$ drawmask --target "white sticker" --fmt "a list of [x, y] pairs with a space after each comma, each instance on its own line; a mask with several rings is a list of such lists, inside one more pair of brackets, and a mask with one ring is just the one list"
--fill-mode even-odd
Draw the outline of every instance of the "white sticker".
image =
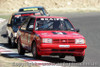
[[57, 34], [64, 34], [61, 32], [57, 32]]
[[60, 20], [58, 17], [57, 20]]
[[41, 18], [41, 20], [44, 20], [44, 18]]
[[59, 20], [63, 21], [65, 19], [61, 18], [42, 18], [39, 20], [55, 20], [59, 21]]
[[63, 21], [65, 19], [62, 18], [59, 20]]
[[29, 28], [33, 28], [33, 25], [30, 25]]
[[55, 20], [52, 18], [48, 19], [51, 20]]
[[71, 46], [69, 45], [59, 45], [59, 47], [64, 48], [62, 47], [66, 48], [69, 48]]
[[45, 20], [48, 20], [48, 18], [45, 18]]

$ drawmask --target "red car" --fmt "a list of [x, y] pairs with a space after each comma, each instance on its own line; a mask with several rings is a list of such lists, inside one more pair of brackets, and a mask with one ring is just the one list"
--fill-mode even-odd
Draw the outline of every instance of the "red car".
[[69, 20], [65, 17], [61, 17], [47, 16], [31, 16], [27, 18], [23, 23], [17, 32], [17, 38], [18, 48], [18, 52], [20, 55], [24, 55], [26, 50], [32, 52], [34, 58], [38, 58], [42, 56], [40, 55], [57, 55], [61, 58], [63, 58], [67, 55], [75, 56], [75, 60], [78, 62], [82, 62], [84, 59], [85, 54], [85, 50], [87, 47], [85, 39], [82, 35], [78, 33], [79, 31], [79, 29], [75, 29], [74, 27]]

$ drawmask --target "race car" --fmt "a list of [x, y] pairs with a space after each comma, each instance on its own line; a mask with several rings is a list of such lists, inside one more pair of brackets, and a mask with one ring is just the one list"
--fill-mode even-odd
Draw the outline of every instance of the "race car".
[[34, 58], [39, 58], [43, 55], [56, 55], [60, 57], [58, 58], [63, 58], [68, 55], [73, 56], [74, 56], [76, 61], [78, 62], [82, 62], [84, 59], [85, 54], [85, 50], [87, 47], [85, 39], [82, 35], [78, 33], [79, 31], [79, 29], [75, 29], [73, 25], [71, 23], [66, 17], [62, 17], [48, 16], [31, 16], [27, 18], [20, 27], [18, 31], [17, 32], [17, 37], [18, 51], [19, 55], [24, 55], [26, 51], [32, 52]]
[[28, 16], [33, 15], [38, 15], [36, 16], [43, 15], [39, 12], [35, 12], [31, 11], [32, 12], [21, 12], [13, 13], [7, 25], [7, 30], [8, 40], [8, 44], [12, 47], [16, 47], [17, 46], [15, 42], [17, 34], [18, 26], [22, 25], [21, 24]]
[[32, 7], [24, 7], [19, 9], [19, 12], [23, 12], [32, 11], [37, 11], [46, 16], [50, 16], [49, 15], [45, 8], [41, 6], [36, 6]]

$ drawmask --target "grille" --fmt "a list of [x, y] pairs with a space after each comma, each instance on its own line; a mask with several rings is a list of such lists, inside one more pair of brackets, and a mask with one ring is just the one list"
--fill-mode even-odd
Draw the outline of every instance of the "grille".
[[56, 44], [75, 44], [75, 39], [53, 39], [53, 43]]

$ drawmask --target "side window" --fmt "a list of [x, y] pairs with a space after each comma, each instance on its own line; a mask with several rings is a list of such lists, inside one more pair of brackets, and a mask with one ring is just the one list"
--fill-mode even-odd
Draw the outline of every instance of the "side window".
[[23, 24], [20, 29], [22, 30], [26, 30], [28, 22], [29, 22], [30, 18], [27, 18]]
[[25, 25], [22, 25], [21, 30], [26, 30], [27, 24], [23, 24]]
[[31, 18], [27, 27], [27, 31], [32, 31], [34, 27], [35, 18]]

